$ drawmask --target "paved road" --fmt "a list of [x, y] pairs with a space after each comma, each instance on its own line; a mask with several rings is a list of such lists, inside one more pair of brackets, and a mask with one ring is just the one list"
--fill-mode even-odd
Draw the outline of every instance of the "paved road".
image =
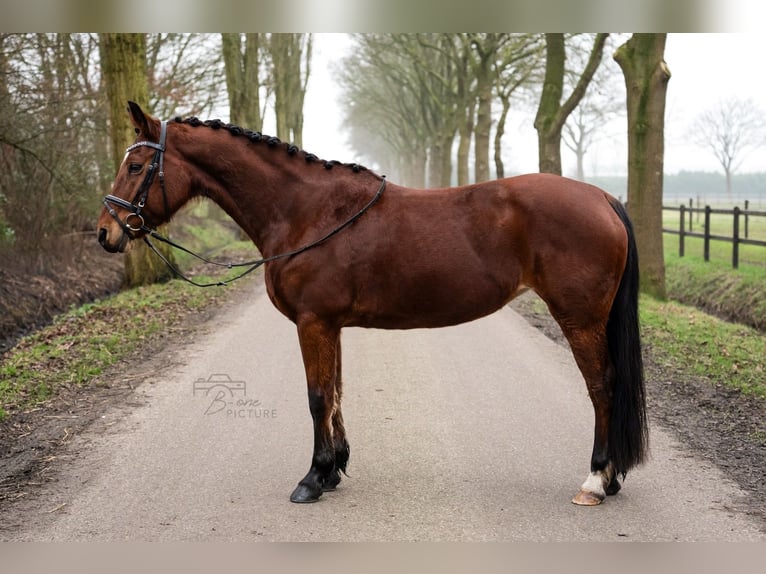
[[[345, 415], [351, 446], [350, 477], [314, 505], [292, 505], [287, 497], [308, 468], [311, 451], [311, 428], [295, 328], [272, 308], [260, 283], [249, 298], [200, 330], [197, 341], [154, 363], [166, 365], [138, 389], [146, 398], [144, 406], [107, 412], [97, 428], [71, 441], [65, 468], [14, 537], [20, 540], [292, 540], [601, 540], [766, 540], [762, 526], [734, 508], [743, 506], [743, 494], [716, 469], [696, 459], [656, 425], [652, 429], [652, 458], [648, 464], [630, 474], [621, 493], [596, 509], [576, 507], [569, 501], [587, 474], [593, 416], [582, 380], [569, 353], [544, 337], [508, 308], [477, 322], [449, 329], [404, 331], [344, 330]], [[216, 401], [200, 384], [225, 373], [239, 406]]]

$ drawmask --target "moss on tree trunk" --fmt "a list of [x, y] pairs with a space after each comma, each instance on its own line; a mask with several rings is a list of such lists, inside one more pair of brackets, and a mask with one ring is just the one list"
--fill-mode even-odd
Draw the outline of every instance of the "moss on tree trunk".
[[662, 226], [662, 205], [664, 158], [664, 116], [667, 85], [671, 74], [664, 60], [665, 34], [633, 34], [631, 38], [616, 51], [614, 58], [623, 70], [627, 92], [628, 146], [628, 210], [634, 226], [639, 255], [642, 291], [660, 298], [666, 298]]

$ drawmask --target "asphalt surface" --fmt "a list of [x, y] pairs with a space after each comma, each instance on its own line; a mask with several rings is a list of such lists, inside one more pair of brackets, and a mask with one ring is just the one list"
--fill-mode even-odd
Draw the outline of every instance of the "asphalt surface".
[[716, 468], [696, 458], [656, 424], [651, 429], [651, 458], [647, 464], [629, 474], [621, 492], [598, 507], [582, 508], [569, 503], [588, 473], [593, 416], [584, 384], [569, 352], [546, 338], [509, 308], [484, 319], [448, 329], [407, 331], [343, 330], [344, 414], [352, 453], [348, 473], [336, 492], [326, 493], [317, 504], [290, 504], [288, 495], [309, 468], [313, 436], [295, 327], [272, 307], [260, 283], [246, 299], [201, 328], [194, 343], [179, 346], [148, 364], [155, 371], [137, 390], [142, 404], [108, 411], [96, 426], [69, 442], [56, 478], [34, 504], [16, 506], [27, 514], [11, 540], [284, 541], [451, 541], [455, 540], [560, 541], [766, 541], [766, 529], [743, 512], [747, 497]]

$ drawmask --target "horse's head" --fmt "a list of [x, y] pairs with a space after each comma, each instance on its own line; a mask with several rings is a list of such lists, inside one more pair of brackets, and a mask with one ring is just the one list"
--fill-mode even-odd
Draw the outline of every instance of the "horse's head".
[[[188, 187], [188, 182], [184, 182], [183, 171], [172, 153], [166, 153], [167, 123], [144, 113], [136, 103], [129, 102], [128, 111], [137, 135], [135, 143], [128, 147], [112, 186], [112, 193], [103, 199], [104, 207], [98, 221], [98, 241], [109, 252], [125, 251], [131, 240], [144, 236], [159, 225], [166, 223], [185, 201], [183, 189]], [[165, 181], [165, 169], [173, 173], [172, 179]]]

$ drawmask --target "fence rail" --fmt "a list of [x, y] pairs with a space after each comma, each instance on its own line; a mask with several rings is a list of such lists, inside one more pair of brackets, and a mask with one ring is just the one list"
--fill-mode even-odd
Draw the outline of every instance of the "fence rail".
[[[739, 259], [740, 245], [750, 245], [766, 247], [766, 241], [750, 238], [750, 228], [751, 218], [766, 217], [766, 211], [749, 210], [749, 201], [745, 201], [745, 210], [738, 207], [731, 209], [718, 209], [707, 205], [703, 208], [683, 205], [677, 206], [663, 206], [663, 211], [679, 211], [679, 224], [677, 229], [663, 227], [663, 232], [679, 236], [679, 256], [683, 257], [685, 253], [685, 239], [689, 237], [702, 238], [704, 258], [706, 262], [710, 260], [710, 241], [717, 241], [728, 242], [732, 244], [732, 267], [739, 268]], [[711, 215], [732, 215], [732, 236], [711, 233]], [[699, 225], [699, 214], [704, 215], [702, 231], [694, 231], [694, 214], [697, 214], [697, 221]]]

